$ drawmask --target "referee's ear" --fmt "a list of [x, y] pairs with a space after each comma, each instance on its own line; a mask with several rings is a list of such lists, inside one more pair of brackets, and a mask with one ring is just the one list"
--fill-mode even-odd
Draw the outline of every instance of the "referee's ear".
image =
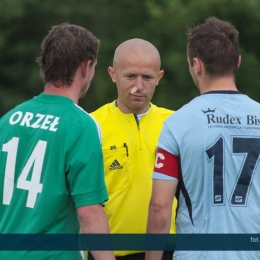
[[116, 76], [115, 69], [112, 67], [108, 67], [108, 72], [111, 78], [114, 83], [116, 82]]
[[160, 83], [159, 82], [163, 76], [164, 74], [164, 70], [160, 70], [159, 73], [157, 81], [156, 86]]

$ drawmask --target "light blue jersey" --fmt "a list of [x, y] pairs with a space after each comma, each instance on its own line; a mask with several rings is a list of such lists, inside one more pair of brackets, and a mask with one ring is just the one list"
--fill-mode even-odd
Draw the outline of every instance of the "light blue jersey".
[[[177, 234], [210, 233], [260, 233], [260, 167], [259, 163], [260, 147], [260, 104], [239, 92], [227, 91], [220, 92], [208, 92], [196, 98], [176, 112], [166, 120], [160, 136], [158, 147], [180, 158], [180, 164], [181, 170], [177, 194], [179, 201], [176, 223]], [[173, 259], [230, 259], [231, 255], [233, 259], [260, 259], [260, 252], [226, 252], [202, 252], [176, 251]], [[154, 172], [153, 179], [173, 179], [173, 178], [158, 172]]]

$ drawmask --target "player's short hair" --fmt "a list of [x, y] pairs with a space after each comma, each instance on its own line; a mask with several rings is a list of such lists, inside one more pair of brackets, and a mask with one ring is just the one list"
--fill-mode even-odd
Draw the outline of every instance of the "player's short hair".
[[193, 67], [193, 58], [198, 57], [203, 63], [205, 67], [206, 73], [211, 77], [222, 76], [227, 75], [234, 74], [237, 68], [239, 56], [239, 34], [235, 27], [228, 22], [220, 20], [214, 17], [209, 17], [211, 18], [206, 19], [206, 22], [188, 30], [187, 34], [188, 38], [187, 52], [190, 63]]
[[48, 34], [44, 39], [41, 45], [41, 51], [40, 55], [36, 60], [40, 67], [41, 71], [41, 76], [45, 83], [51, 83], [55, 85], [58, 83], [68, 86], [72, 84], [74, 76], [76, 71], [83, 61], [90, 60], [94, 63], [97, 58], [100, 42], [92, 33], [83, 27], [67, 23], [63, 23], [63, 24], [52, 27]]

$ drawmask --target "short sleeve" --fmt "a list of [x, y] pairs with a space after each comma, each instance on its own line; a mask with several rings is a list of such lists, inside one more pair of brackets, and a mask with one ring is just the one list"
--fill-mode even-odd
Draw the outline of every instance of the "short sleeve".
[[153, 179], [170, 180], [178, 179], [179, 167], [179, 152], [178, 145], [175, 139], [174, 134], [170, 126], [166, 120], [160, 134], [158, 143], [155, 163], [154, 170], [152, 177]]
[[104, 166], [103, 157], [100, 140], [100, 133], [94, 120], [91, 120], [89, 124], [84, 125], [81, 132], [74, 145], [70, 152], [69, 161], [69, 170], [67, 174], [67, 179], [70, 192], [73, 197], [76, 207], [78, 207], [96, 204], [100, 204], [108, 200], [108, 196], [104, 178]]

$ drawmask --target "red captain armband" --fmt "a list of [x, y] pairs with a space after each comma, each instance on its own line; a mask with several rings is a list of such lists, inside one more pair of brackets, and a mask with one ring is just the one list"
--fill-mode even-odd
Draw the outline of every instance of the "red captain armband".
[[154, 170], [154, 172], [156, 172], [179, 179], [179, 157], [172, 154], [162, 149], [157, 148], [155, 163]]

